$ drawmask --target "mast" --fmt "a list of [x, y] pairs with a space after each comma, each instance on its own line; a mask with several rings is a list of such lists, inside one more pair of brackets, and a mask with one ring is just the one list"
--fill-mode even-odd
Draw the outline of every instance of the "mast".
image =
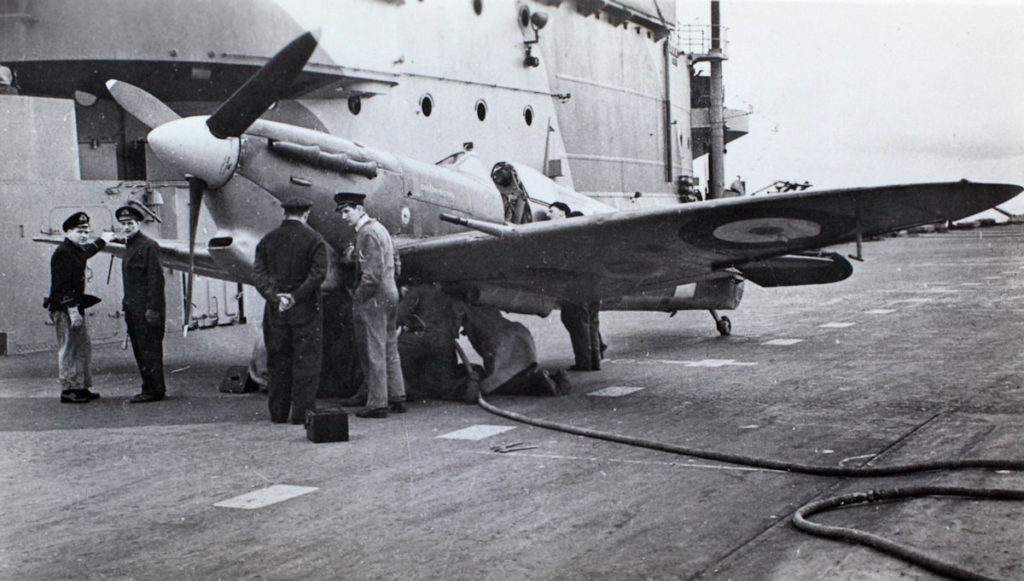
[[724, 154], [725, 146], [724, 123], [724, 92], [722, 68], [722, 62], [725, 58], [721, 45], [721, 32], [719, 6], [719, 0], [712, 0], [711, 5], [711, 47], [708, 57], [710, 65], [710, 134], [708, 180], [708, 199], [715, 199], [724, 197]]

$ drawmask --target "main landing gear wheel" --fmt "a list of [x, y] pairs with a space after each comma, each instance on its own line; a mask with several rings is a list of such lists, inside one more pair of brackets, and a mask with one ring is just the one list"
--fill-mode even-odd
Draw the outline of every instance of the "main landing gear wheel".
[[723, 316], [720, 320], [716, 322], [717, 329], [722, 336], [729, 336], [731, 333], [731, 322], [729, 318]]
[[731, 333], [732, 326], [729, 318], [725, 316], [719, 316], [715, 310], [709, 310], [716, 323], [716, 327], [721, 336], [729, 336]]

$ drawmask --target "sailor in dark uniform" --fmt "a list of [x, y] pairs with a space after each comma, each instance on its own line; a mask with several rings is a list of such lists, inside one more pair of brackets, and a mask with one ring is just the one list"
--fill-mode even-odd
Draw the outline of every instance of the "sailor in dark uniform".
[[253, 276], [256, 288], [266, 300], [263, 327], [270, 376], [268, 386], [268, 403], [271, 420], [277, 423], [288, 422], [290, 410], [292, 424], [304, 424], [306, 410], [313, 410], [320, 377], [322, 352], [322, 318], [319, 305], [320, 289], [327, 272], [326, 244], [322, 236], [306, 224], [312, 203], [299, 197], [282, 202], [285, 218], [281, 226], [267, 234], [257, 245]]
[[407, 397], [413, 399], [435, 399], [455, 401], [463, 401], [467, 375], [459, 372], [456, 342], [459, 336], [460, 320], [454, 308], [457, 298], [443, 291], [440, 284], [434, 283], [429, 285], [416, 285], [409, 288], [403, 293], [399, 303], [397, 319], [403, 330], [398, 339], [398, 350]]
[[158, 244], [140, 231], [144, 217], [141, 211], [131, 206], [124, 206], [115, 210], [115, 217], [121, 225], [127, 251], [122, 259], [122, 276], [124, 292], [123, 307], [129, 337], [142, 381], [141, 392], [130, 399], [130, 403], [141, 403], [158, 401], [164, 398], [166, 392], [163, 367], [163, 351], [162, 344], [165, 332], [165, 313], [164, 276], [160, 261]]
[[114, 235], [105, 231], [99, 239], [90, 241], [90, 218], [85, 212], [75, 212], [61, 224], [66, 238], [54, 251], [51, 258], [51, 285], [49, 295], [44, 304], [56, 329], [58, 352], [58, 374], [61, 387], [61, 403], [86, 403], [101, 396], [89, 390], [92, 385], [91, 365], [91, 344], [84, 317], [85, 309], [99, 302], [98, 298], [85, 294], [85, 274], [87, 260], [100, 251]]
[[[583, 371], [600, 370], [600, 363], [606, 346], [602, 342], [599, 326], [600, 302], [579, 303], [563, 300], [560, 304], [560, 317], [563, 324], [569, 333], [575, 361], [569, 369], [575, 371]], [[548, 209], [549, 219], [556, 220], [565, 218], [583, 216], [579, 211], [573, 211], [565, 202], [553, 202]]]

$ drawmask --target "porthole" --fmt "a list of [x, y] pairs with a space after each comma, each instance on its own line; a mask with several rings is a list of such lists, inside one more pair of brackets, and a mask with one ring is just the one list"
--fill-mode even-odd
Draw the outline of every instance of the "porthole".
[[480, 121], [484, 121], [486, 117], [487, 113], [487, 106], [485, 100], [479, 100], [476, 104], [476, 115]]
[[529, 8], [525, 6], [520, 6], [519, 11], [519, 23], [522, 28], [527, 28], [530, 24], [530, 18], [531, 14]]
[[354, 115], [358, 115], [361, 110], [361, 97], [357, 95], [358, 96], [350, 96], [348, 99], [348, 108], [350, 112]]
[[524, 108], [523, 114], [525, 122], [528, 126], [532, 125], [534, 118], [534, 112], [531, 106], [528, 106]]
[[430, 94], [426, 94], [421, 97], [420, 102], [420, 109], [422, 113], [425, 117], [429, 117], [432, 113], [433, 105], [433, 99]]

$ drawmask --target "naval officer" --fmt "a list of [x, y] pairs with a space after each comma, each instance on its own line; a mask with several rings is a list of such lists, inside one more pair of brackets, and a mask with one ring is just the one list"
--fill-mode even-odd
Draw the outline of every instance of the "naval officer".
[[84, 310], [100, 301], [97, 297], [85, 294], [85, 274], [87, 260], [99, 252], [113, 237], [113, 233], [103, 232], [101, 238], [91, 241], [90, 217], [84, 212], [75, 212], [61, 224], [65, 237], [51, 255], [51, 283], [49, 295], [43, 302], [56, 329], [58, 352], [58, 376], [61, 387], [60, 401], [64, 403], [85, 403], [101, 397], [89, 389], [92, 385], [91, 366], [91, 343], [84, 317]]
[[386, 418], [389, 410], [399, 414], [405, 412], [405, 389], [397, 342], [397, 311], [399, 299], [396, 278], [396, 258], [390, 234], [384, 226], [366, 214], [364, 206], [365, 194], [341, 192], [335, 195], [336, 208], [343, 220], [355, 229], [356, 233], [352, 259], [356, 262], [358, 276], [353, 296], [353, 319], [357, 349], [365, 377], [367, 392], [366, 408], [356, 413], [357, 417]]
[[270, 377], [268, 384], [268, 404], [271, 420], [276, 423], [288, 422], [290, 411], [292, 424], [304, 424], [306, 412], [315, 410], [315, 400], [319, 385], [322, 355], [322, 319], [319, 302], [321, 285], [327, 273], [327, 253], [324, 238], [307, 224], [312, 203], [300, 197], [283, 201], [284, 219], [282, 224], [262, 238], [256, 249], [253, 278], [256, 288], [266, 300], [263, 324], [263, 331]]
[[141, 211], [131, 206], [122, 206], [115, 211], [115, 216], [121, 226], [127, 249], [122, 260], [122, 276], [124, 293], [123, 306], [128, 333], [134, 355], [142, 380], [141, 392], [130, 399], [129, 403], [142, 403], [159, 401], [164, 398], [166, 391], [163, 366], [163, 349], [162, 344], [165, 332], [165, 318], [166, 312], [164, 288], [165, 282], [157, 243], [140, 231], [144, 217]]

